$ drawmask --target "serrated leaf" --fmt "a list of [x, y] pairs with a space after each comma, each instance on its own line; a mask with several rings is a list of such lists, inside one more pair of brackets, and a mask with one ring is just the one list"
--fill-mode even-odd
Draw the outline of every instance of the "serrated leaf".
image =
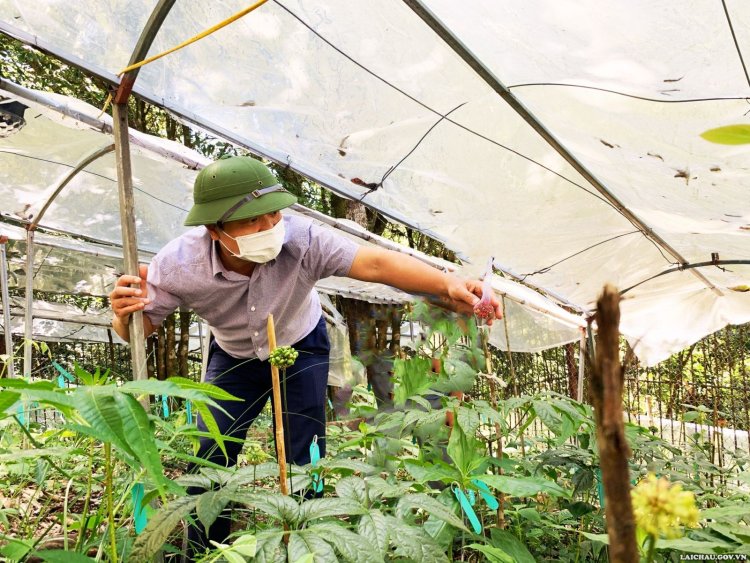
[[701, 519], [718, 519], [736, 517], [744, 517], [750, 514], [750, 505], [744, 503], [742, 504], [725, 506], [723, 507], [716, 507], [703, 510], [700, 513]]
[[159, 488], [166, 488], [170, 487], [171, 482], [164, 477], [160, 456], [154, 438], [153, 428], [143, 407], [135, 398], [130, 395], [120, 393], [116, 393], [113, 398], [121, 417], [123, 436], [131, 450], [135, 453], [138, 460]]
[[448, 483], [454, 481], [462, 481], [462, 474], [455, 468], [449, 465], [440, 463], [426, 465], [415, 460], [405, 460], [403, 464], [407, 472], [419, 483], [425, 483], [429, 481], [442, 481]]
[[717, 554], [727, 546], [725, 542], [698, 541], [686, 537], [675, 539], [659, 539], [656, 545], [656, 550], [666, 549], [699, 554]]
[[13, 452], [0, 455], [0, 463], [10, 463], [26, 459], [45, 457], [67, 457], [73, 453], [72, 449], [64, 447], [51, 447], [49, 448], [32, 449], [13, 451]]
[[348, 470], [366, 475], [370, 475], [378, 473], [379, 469], [374, 466], [358, 460], [350, 459], [345, 459], [327, 458], [320, 461], [320, 466], [330, 469]]
[[213, 415], [210, 411], [206, 403], [199, 401], [193, 401], [194, 408], [197, 410], [211, 437], [213, 439], [224, 454], [226, 460], [228, 460], [228, 455], [224, 441], [223, 436]]
[[462, 477], [466, 477], [481, 465], [484, 458], [483, 451], [478, 440], [472, 436], [465, 434], [460, 424], [456, 421], [452, 429], [447, 448], [447, 453], [453, 462], [457, 470], [461, 473]]
[[483, 475], [476, 478], [484, 482], [488, 485], [504, 493], [512, 496], [523, 497], [535, 496], [539, 493], [549, 494], [553, 496], [567, 498], [571, 496], [570, 491], [565, 490], [554, 482], [542, 478], [534, 477], [514, 477], [502, 475]]
[[1, 414], [12, 406], [20, 399], [21, 395], [20, 393], [12, 391], [0, 391], [0, 414]]
[[299, 506], [297, 523], [301, 524], [315, 519], [328, 517], [361, 514], [367, 511], [359, 502], [350, 499], [333, 497], [329, 498], [313, 499], [302, 502]]
[[516, 563], [513, 557], [501, 549], [492, 546], [474, 543], [476, 544], [470, 544], [466, 547], [479, 551], [485, 555], [488, 563]]
[[385, 516], [378, 510], [371, 510], [361, 516], [358, 526], [358, 531], [360, 535], [368, 539], [378, 550], [381, 556], [385, 556], [389, 543], [389, 530]]
[[163, 507], [151, 516], [146, 528], [137, 536], [130, 554], [130, 561], [149, 561], [163, 545], [172, 531], [182, 519], [188, 515], [194, 508], [198, 500], [196, 496], [181, 497]]
[[232, 545], [232, 549], [238, 553], [250, 558], [254, 557], [257, 550], [257, 538], [253, 535], [248, 533], [240, 536], [233, 541]]
[[750, 144], [750, 125], [742, 124], [735, 124], [716, 128], [705, 131], [700, 136], [707, 141], [718, 144], [731, 145]]
[[511, 556], [514, 563], [536, 563], [535, 559], [524, 544], [514, 535], [508, 531], [494, 528], [491, 531], [492, 546], [500, 549]]
[[57, 550], [43, 550], [35, 552], [34, 555], [46, 562], [51, 563], [91, 563], [97, 561], [83, 554], [72, 551], [61, 550], [55, 549]]
[[364, 506], [367, 504], [367, 484], [363, 478], [355, 476], [349, 476], [341, 479], [336, 483], [335, 488], [337, 494], [340, 498], [352, 500]]
[[197, 382], [186, 378], [174, 376], [167, 379], [166, 381], [176, 384], [181, 390], [195, 390], [199, 391], [206, 396], [215, 399], [225, 401], [240, 401], [241, 399], [229, 393], [223, 389], [213, 384], [202, 382]]
[[348, 529], [341, 525], [333, 522], [324, 522], [310, 527], [308, 531], [313, 532], [326, 539], [326, 541], [333, 545], [343, 558], [343, 560], [352, 563], [383, 563], [383, 556], [378, 552], [377, 547], [365, 537]]
[[270, 531], [261, 532], [256, 536], [257, 542], [255, 560], [258, 563], [269, 563], [286, 562], [286, 547], [281, 543], [284, 535], [284, 531], [278, 531], [272, 530]]
[[297, 502], [290, 497], [276, 493], [255, 493], [243, 491], [236, 491], [233, 497], [236, 502], [243, 503], [262, 512], [275, 519], [295, 526], [299, 518], [299, 506]]
[[415, 561], [422, 563], [448, 563], [448, 558], [443, 548], [422, 530], [392, 516], [385, 516], [390, 536], [393, 539], [397, 538], [397, 541], [391, 542], [394, 548], [394, 554]]
[[123, 429], [122, 416], [112, 393], [101, 387], [81, 387], [73, 394], [76, 407], [80, 416], [86, 423], [88, 430], [88, 434], [104, 442], [108, 442], [125, 453], [133, 460], [138, 457], [126, 440]]
[[291, 533], [289, 543], [287, 547], [289, 560], [295, 561], [305, 556], [309, 553], [313, 554], [315, 563], [338, 563], [338, 559], [332, 546], [326, 541], [315, 533], [307, 530]]
[[469, 532], [468, 528], [464, 524], [462, 520], [448, 507], [429, 495], [421, 493], [405, 495], [398, 503], [396, 509], [396, 514], [403, 517], [410, 513], [415, 509], [423, 510], [430, 515], [446, 522], [459, 529]]
[[198, 519], [203, 525], [204, 529], [207, 531], [231, 499], [231, 493], [223, 489], [216, 491], [207, 491], [199, 495], [196, 505], [196, 515]]

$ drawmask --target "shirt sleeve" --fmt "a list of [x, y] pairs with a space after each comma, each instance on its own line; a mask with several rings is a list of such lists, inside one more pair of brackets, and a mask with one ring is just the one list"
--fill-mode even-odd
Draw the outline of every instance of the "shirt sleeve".
[[337, 233], [313, 223], [310, 226], [310, 236], [309, 247], [304, 259], [305, 268], [313, 282], [331, 276], [347, 276], [351, 268], [355, 256], [359, 248], [359, 245]]
[[160, 325], [168, 315], [174, 312], [177, 308], [181, 306], [181, 301], [178, 296], [168, 290], [170, 276], [158, 254], [149, 265], [147, 277], [147, 285], [148, 297], [151, 301], [144, 307], [144, 312], [154, 326]]

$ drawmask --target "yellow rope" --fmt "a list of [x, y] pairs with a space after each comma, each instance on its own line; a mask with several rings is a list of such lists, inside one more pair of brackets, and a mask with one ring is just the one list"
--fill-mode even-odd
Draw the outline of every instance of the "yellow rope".
[[260, 0], [247, 8], [242, 10], [229, 18], [174, 47], [166, 51], [148, 58], [122, 69], [117, 75], [120, 75], [136, 69], [199, 40], [222, 28], [249, 13], [267, 2], [269, 0]]
[[97, 119], [101, 119], [104, 114], [105, 114], [111, 103], [113, 98], [112, 94], [110, 93], [107, 97], [104, 103], [104, 105], [101, 111], [101, 112], [97, 117]]

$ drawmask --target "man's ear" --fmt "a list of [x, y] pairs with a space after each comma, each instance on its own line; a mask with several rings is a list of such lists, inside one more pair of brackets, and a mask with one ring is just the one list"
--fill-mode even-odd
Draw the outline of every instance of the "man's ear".
[[219, 240], [219, 236], [218, 232], [217, 227], [216, 225], [205, 225], [206, 229], [207, 229], [212, 240]]

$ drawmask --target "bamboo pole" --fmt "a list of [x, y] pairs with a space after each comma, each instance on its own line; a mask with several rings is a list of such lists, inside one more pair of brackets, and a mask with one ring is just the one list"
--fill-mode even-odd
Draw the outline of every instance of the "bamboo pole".
[[[279, 371], [277, 366], [271, 365], [274, 419], [275, 423], [275, 438], [279, 468], [281, 493], [284, 495], [289, 495], [288, 483], [286, 479], [287, 473], [284, 440], [284, 430], [282, 416], [282, 408], [280, 382]], [[269, 353], [272, 353], [276, 348], [276, 338], [273, 318], [273, 314], [269, 314], [267, 322], [267, 328], [269, 344]]]
[[15, 378], [14, 365], [14, 353], [11, 329], [10, 302], [9, 294], [8, 269], [8, 265], [6, 249], [6, 245], [9, 239], [7, 236], [0, 236], [0, 284], [2, 292], [3, 320], [5, 344], [8, 357], [6, 376], [9, 378]]

